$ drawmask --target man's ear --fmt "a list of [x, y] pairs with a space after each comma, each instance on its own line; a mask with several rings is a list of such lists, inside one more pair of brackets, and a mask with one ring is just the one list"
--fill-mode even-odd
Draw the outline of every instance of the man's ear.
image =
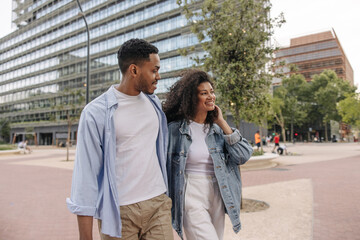
[[138, 66], [134, 65], [136, 64], [131, 64], [129, 67], [129, 71], [132, 76], [134, 77], [138, 76], [139, 70]]

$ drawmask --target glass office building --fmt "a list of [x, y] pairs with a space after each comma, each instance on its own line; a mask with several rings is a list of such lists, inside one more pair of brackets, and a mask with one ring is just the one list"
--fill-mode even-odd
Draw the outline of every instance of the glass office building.
[[[85, 91], [86, 81], [87, 32], [77, 4], [75, 0], [13, 0], [13, 25], [18, 29], [0, 40], [0, 119], [5, 119], [11, 123], [11, 141], [16, 142], [24, 138], [26, 132], [32, 132], [36, 138], [39, 144], [52, 145], [61, 139], [67, 139], [67, 114], [66, 107], [59, 107], [66, 103], [76, 101], [78, 97], [68, 93], [69, 89]], [[155, 1], [133, 0], [86, 0], [80, 1], [89, 25], [91, 43], [90, 54], [91, 58], [90, 65], [90, 101], [104, 92], [113, 84], [119, 83], [121, 76], [117, 63], [117, 51], [120, 45], [125, 41], [132, 38], [142, 38], [152, 43], [159, 48], [161, 61], [161, 79], [158, 84], [157, 95], [163, 93], [177, 80], [180, 71], [195, 64], [191, 57], [202, 53], [195, 51], [187, 56], [180, 56], [178, 49], [199, 45], [196, 36], [191, 34], [185, 16], [181, 15], [181, 10], [174, 0]], [[71, 128], [71, 139], [76, 139], [77, 124]]]

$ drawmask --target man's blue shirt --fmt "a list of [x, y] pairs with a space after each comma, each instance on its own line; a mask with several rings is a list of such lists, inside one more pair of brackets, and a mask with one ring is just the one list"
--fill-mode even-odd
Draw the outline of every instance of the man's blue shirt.
[[[122, 230], [116, 183], [115, 163], [116, 155], [116, 138], [113, 114], [117, 108], [118, 104], [116, 97], [111, 87], [109, 90], [88, 104], [84, 109], [80, 118], [77, 137], [76, 157], [72, 181], [71, 197], [66, 199], [68, 209], [74, 214], [86, 216], [91, 216], [102, 220], [102, 232], [107, 235], [120, 238]], [[168, 137], [167, 123], [165, 115], [161, 109], [161, 104], [158, 98], [154, 95], [146, 95], [149, 99], [153, 106], [158, 116], [160, 126], [156, 142], [156, 146], [159, 163], [167, 189], [166, 156]]]

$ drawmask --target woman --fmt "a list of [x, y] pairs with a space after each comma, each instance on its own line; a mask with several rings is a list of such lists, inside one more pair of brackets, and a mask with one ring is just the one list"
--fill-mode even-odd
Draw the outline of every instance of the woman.
[[169, 185], [169, 192], [173, 202], [172, 211], [172, 220], [174, 228], [183, 239], [183, 227], [188, 240], [200, 239], [207, 240], [223, 240], [225, 211], [229, 216], [235, 232], [239, 231], [241, 227], [239, 218], [240, 210], [241, 182], [239, 169], [238, 165], [243, 164], [249, 159], [252, 153], [252, 146], [243, 138], [238, 130], [230, 127], [224, 119], [220, 108], [215, 105], [215, 96], [213, 86], [208, 73], [198, 70], [188, 70], [182, 77], [170, 90], [163, 108], [169, 123], [169, 138], [167, 166]]

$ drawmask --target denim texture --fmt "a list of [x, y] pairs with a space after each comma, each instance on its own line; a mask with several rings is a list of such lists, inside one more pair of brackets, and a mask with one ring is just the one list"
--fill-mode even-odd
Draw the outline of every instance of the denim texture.
[[[206, 139], [206, 143], [214, 165], [215, 176], [218, 182], [221, 194], [225, 207], [225, 212], [229, 215], [233, 228], [236, 233], [241, 229], [240, 216], [241, 192], [242, 186], [239, 165], [246, 163], [251, 156], [253, 149], [246, 139], [243, 138], [238, 130], [233, 128], [233, 133], [226, 136], [218, 125], [214, 124], [210, 128]], [[192, 142], [188, 124], [185, 120], [172, 122], [168, 126], [169, 136], [169, 140], [167, 158], [167, 167], [169, 191], [169, 195], [172, 200], [172, 221], [173, 227], [180, 236], [183, 237], [183, 216], [185, 197], [185, 178], [184, 174], [189, 147]]]

